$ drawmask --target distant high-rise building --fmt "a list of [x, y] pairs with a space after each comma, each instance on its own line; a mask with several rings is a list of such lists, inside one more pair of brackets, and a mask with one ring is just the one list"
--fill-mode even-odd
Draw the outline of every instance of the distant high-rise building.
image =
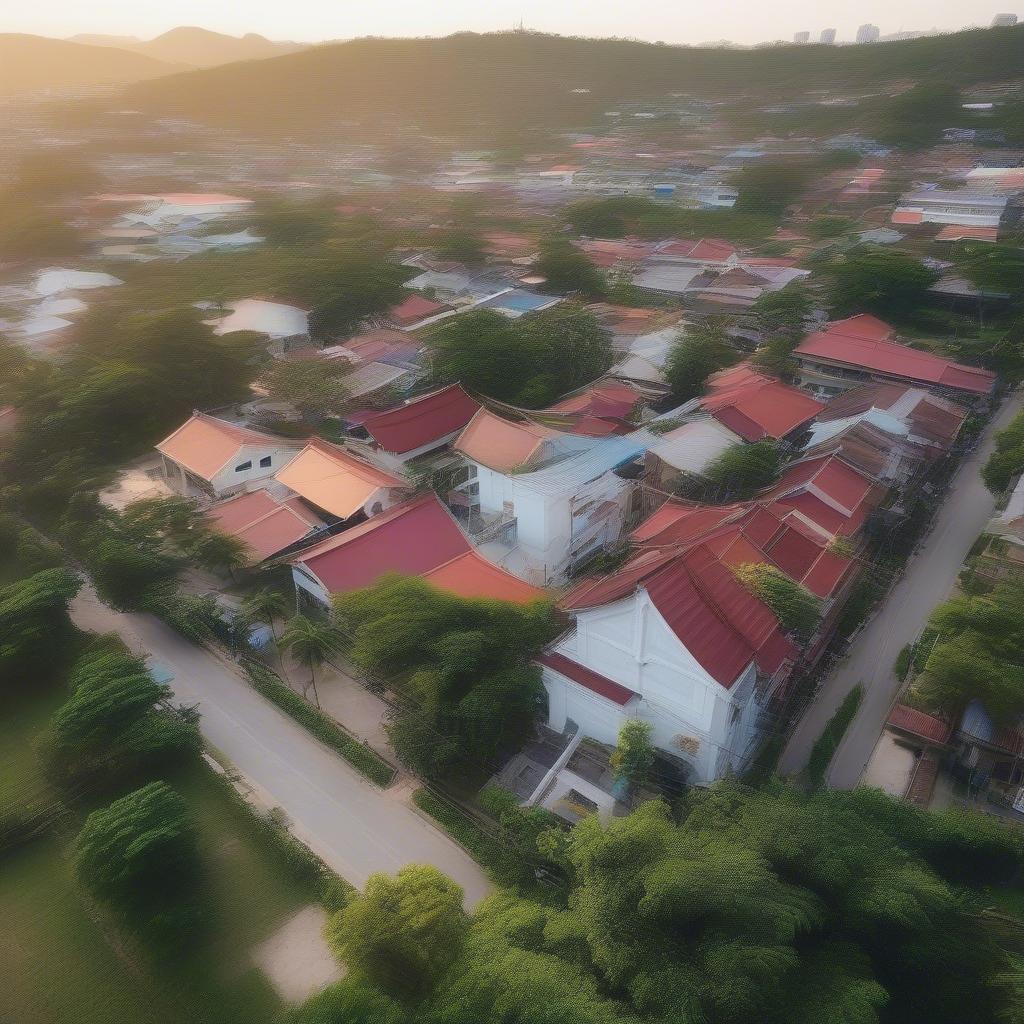
[[999, 13], [994, 16], [991, 25], [993, 27], [1011, 27], [1016, 25], [1018, 21], [1017, 15], [1012, 13]]
[[821, 44], [828, 45], [832, 45], [835, 43], [836, 33], [836, 28], [826, 28], [821, 31], [819, 40]]
[[810, 38], [810, 31], [801, 31], [795, 33], [793, 37], [793, 42], [798, 45], [807, 44]]
[[878, 41], [880, 34], [878, 26], [868, 23], [860, 26], [857, 31], [856, 36], [856, 43], [860, 44], [867, 43], [872, 43]]

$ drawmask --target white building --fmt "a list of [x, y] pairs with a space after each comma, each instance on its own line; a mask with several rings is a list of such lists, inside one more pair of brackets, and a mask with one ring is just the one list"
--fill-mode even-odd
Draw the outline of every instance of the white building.
[[1006, 195], [968, 191], [951, 191], [935, 189], [903, 194], [891, 219], [894, 224], [905, 225], [928, 223], [983, 227], [998, 227], [1006, 211], [1008, 200]]
[[532, 423], [511, 423], [483, 409], [477, 413], [453, 445], [468, 462], [468, 477], [458, 486], [459, 502], [473, 519], [503, 536], [487, 554], [513, 573], [538, 586], [563, 577], [570, 568], [600, 550], [618, 542], [629, 516], [633, 481], [615, 471], [634, 461], [661, 438], [643, 429], [624, 436], [596, 438], [560, 433]]
[[869, 23], [865, 23], [858, 28], [856, 35], [856, 43], [861, 44], [878, 42], [880, 35], [879, 27]]
[[760, 740], [759, 718], [776, 684], [787, 676], [796, 652], [767, 607], [749, 593], [704, 545], [684, 551], [643, 550], [615, 574], [579, 584], [559, 603], [575, 616], [574, 627], [539, 659], [549, 702], [549, 725], [557, 731], [578, 731], [603, 743], [614, 744], [622, 724], [631, 717], [651, 724], [653, 744], [685, 762], [694, 784], [709, 784], [730, 770], [739, 771], [747, 765]]
[[200, 498], [208, 497], [221, 498], [246, 490], [254, 482], [268, 480], [293, 459], [304, 446], [304, 442], [290, 440], [261, 432], [205, 414], [196, 412], [181, 427], [155, 446], [161, 457], [162, 477], [172, 489], [186, 496]]

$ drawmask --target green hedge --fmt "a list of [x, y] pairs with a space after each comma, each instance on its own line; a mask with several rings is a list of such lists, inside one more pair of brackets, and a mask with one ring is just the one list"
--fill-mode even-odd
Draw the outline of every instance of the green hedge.
[[809, 781], [814, 788], [820, 787], [836, 750], [859, 707], [863, 696], [863, 687], [858, 683], [847, 695], [837, 710], [827, 723], [821, 735], [812, 748], [808, 761], [806, 772]]
[[480, 863], [494, 880], [500, 884], [508, 885], [520, 882], [524, 866], [521, 860], [512, 849], [495, 838], [461, 810], [424, 789], [419, 789], [412, 795], [413, 803], [436, 821]]
[[266, 667], [250, 662], [245, 662], [244, 666], [252, 684], [259, 692], [305, 728], [317, 738], [337, 752], [366, 777], [379, 786], [385, 787], [392, 782], [395, 774], [394, 768], [369, 748], [355, 739], [330, 718], [314, 707], [280, 681], [278, 677]]

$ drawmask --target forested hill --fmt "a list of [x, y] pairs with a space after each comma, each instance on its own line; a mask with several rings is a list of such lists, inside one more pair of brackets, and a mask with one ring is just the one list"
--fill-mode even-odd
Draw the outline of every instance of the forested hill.
[[1024, 26], [862, 46], [785, 46], [752, 50], [687, 48], [621, 40], [593, 40], [526, 33], [460, 34], [441, 39], [364, 39], [328, 45], [251, 64], [233, 65], [193, 72], [129, 87], [130, 104], [153, 112], [269, 134], [287, 134], [329, 130], [334, 123], [357, 121], [367, 123], [395, 118], [438, 130], [470, 129], [479, 122], [508, 127], [573, 125], [618, 103], [681, 91], [703, 96], [789, 94], [819, 87], [868, 89], [903, 80], [936, 80], [953, 84], [1024, 77]]

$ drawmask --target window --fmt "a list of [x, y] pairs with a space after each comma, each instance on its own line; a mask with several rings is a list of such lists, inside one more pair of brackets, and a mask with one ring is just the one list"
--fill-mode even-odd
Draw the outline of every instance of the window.
[[237, 465], [234, 470], [236, 472], [243, 472], [252, 468], [252, 464], [251, 460], [244, 462]]
[[259, 464], [261, 468], [267, 468], [271, 466], [272, 456], [266, 456], [261, 458]]

